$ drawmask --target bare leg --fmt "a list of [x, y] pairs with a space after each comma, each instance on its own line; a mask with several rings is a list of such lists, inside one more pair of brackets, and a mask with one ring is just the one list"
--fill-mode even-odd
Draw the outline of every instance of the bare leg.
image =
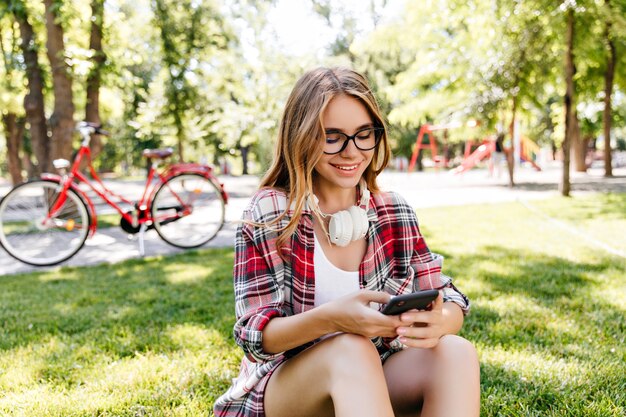
[[384, 365], [384, 371], [394, 411], [396, 417], [420, 416], [427, 417], [443, 416], [448, 417], [462, 416], [466, 417], [479, 416], [480, 400], [479, 361], [475, 350], [469, 341], [457, 336], [449, 335], [443, 337], [434, 349], [407, 349], [392, 356]]
[[379, 356], [371, 341], [365, 337], [349, 334], [341, 334], [325, 340], [284, 363], [277, 369], [268, 382], [265, 394], [265, 412], [268, 417], [320, 417], [327, 416], [392, 417], [393, 413]]

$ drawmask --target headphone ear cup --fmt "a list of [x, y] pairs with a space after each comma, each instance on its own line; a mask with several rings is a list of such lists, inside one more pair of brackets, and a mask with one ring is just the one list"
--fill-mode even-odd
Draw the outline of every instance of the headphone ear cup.
[[368, 228], [368, 224], [367, 213], [361, 207], [353, 206], [348, 209], [352, 222], [352, 229], [351, 240], [354, 241], [364, 237], [366, 233]]
[[352, 237], [353, 224], [352, 217], [348, 210], [342, 210], [332, 215], [329, 225], [329, 236], [332, 243], [338, 246], [343, 247], [347, 246], [350, 242]]

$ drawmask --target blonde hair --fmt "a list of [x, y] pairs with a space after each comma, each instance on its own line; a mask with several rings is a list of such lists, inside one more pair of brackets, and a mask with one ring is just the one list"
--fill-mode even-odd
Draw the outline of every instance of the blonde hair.
[[[323, 154], [323, 143], [325, 136], [322, 117], [328, 103], [336, 96], [345, 95], [355, 98], [365, 106], [375, 126], [385, 128], [385, 123], [376, 100], [365, 77], [352, 69], [343, 67], [325, 68], [321, 67], [306, 72], [296, 83], [288, 99], [282, 116], [272, 165], [260, 182], [260, 188], [269, 187], [284, 191], [288, 195], [287, 210], [294, 203], [294, 214], [287, 225], [278, 230], [282, 232], [277, 241], [277, 245], [280, 249], [295, 231], [303, 209], [306, 197], [313, 193], [312, 186], [315, 166]], [[375, 193], [379, 191], [376, 178], [388, 164], [391, 153], [385, 129], [378, 145], [375, 149], [372, 161], [362, 175], [370, 192]], [[287, 213], [286, 211], [265, 226], [271, 226], [280, 221]]]

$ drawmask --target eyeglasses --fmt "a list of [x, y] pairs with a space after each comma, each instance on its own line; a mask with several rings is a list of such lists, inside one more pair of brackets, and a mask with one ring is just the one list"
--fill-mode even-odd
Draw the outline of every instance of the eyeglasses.
[[325, 154], [336, 154], [342, 152], [347, 146], [350, 140], [354, 141], [355, 146], [360, 150], [365, 151], [370, 150], [375, 148], [380, 140], [384, 132], [384, 128], [380, 127], [369, 127], [358, 131], [353, 135], [348, 135], [339, 131], [327, 131], [325, 134], [326, 138], [323, 150]]

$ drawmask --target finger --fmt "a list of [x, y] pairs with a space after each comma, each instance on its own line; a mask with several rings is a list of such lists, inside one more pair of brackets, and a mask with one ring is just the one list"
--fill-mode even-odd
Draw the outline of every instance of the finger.
[[408, 347], [429, 349], [433, 348], [437, 346], [439, 342], [439, 338], [421, 339], [402, 338], [398, 339], [402, 344]]
[[414, 339], [424, 339], [437, 338], [441, 336], [440, 332], [435, 328], [431, 326], [426, 327], [399, 327], [397, 330], [398, 335], [405, 338]]
[[376, 291], [368, 290], [359, 290], [359, 298], [367, 302], [377, 302], [375, 303], [385, 304], [389, 302], [391, 298], [391, 295], [385, 292]]
[[407, 324], [402, 322], [399, 316], [387, 315], [381, 314], [378, 310], [370, 309], [366, 314], [369, 321], [378, 325], [383, 326], [389, 328], [393, 328], [395, 334], [395, 329], [401, 326], [407, 326]]
[[433, 311], [411, 310], [404, 313], [400, 316], [401, 321], [405, 324], [410, 323], [433, 323], [437, 321], [440, 314], [438, 311]]
[[443, 292], [441, 289], [437, 297], [432, 304], [431, 309], [431, 310], [440, 309], [442, 308], [443, 304]]

